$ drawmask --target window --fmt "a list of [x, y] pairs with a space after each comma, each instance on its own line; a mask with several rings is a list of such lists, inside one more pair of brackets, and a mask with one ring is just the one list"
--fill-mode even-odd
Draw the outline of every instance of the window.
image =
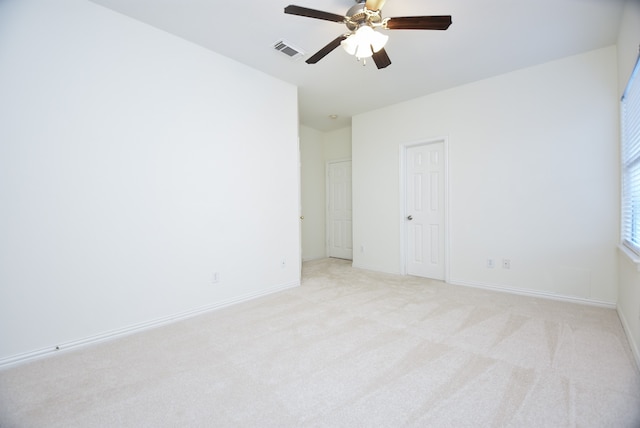
[[640, 75], [640, 56], [636, 63], [623, 95], [621, 101], [622, 175], [622, 243], [640, 256]]

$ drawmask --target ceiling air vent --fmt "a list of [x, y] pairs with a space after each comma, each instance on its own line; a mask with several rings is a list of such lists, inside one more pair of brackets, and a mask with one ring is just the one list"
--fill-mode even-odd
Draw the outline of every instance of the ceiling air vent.
[[298, 59], [304, 55], [304, 52], [300, 49], [291, 45], [290, 43], [283, 40], [279, 40], [272, 45], [276, 50], [281, 52], [287, 56], [292, 59]]

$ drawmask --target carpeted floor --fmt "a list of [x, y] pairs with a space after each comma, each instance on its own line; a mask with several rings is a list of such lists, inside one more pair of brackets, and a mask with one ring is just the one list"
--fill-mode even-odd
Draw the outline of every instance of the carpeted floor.
[[437, 281], [375, 273], [351, 268], [349, 262], [330, 259], [304, 263], [302, 286], [152, 330], [0, 371], [0, 428], [13, 427], [571, 427], [640, 427], [640, 376], [618, 318], [613, 310], [447, 285]]

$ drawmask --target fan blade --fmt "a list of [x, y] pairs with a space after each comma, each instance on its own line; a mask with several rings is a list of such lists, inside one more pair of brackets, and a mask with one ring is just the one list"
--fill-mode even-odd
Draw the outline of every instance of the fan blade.
[[343, 23], [345, 21], [345, 17], [340, 15], [299, 6], [294, 5], [290, 5], [284, 8], [284, 13], [295, 15], [313, 18]]
[[341, 35], [332, 41], [304, 62], [308, 64], [314, 64], [323, 58], [332, 51], [338, 47], [343, 40], [347, 38], [345, 35]]
[[366, 9], [373, 11], [377, 11], [381, 10], [384, 5], [386, 1], [387, 0], [366, 0], [366, 4], [365, 5]]
[[390, 29], [404, 29], [427, 30], [446, 30], [451, 25], [452, 21], [451, 16], [416, 16], [414, 17], [396, 17], [386, 20], [385, 28]]
[[386, 67], [390, 65], [391, 61], [384, 48], [383, 48], [378, 51], [379, 52], [374, 52], [372, 56], [373, 60], [375, 63], [378, 69], [381, 69]]

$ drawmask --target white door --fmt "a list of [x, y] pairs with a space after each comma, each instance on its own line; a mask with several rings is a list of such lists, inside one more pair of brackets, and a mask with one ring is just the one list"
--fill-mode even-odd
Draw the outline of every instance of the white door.
[[444, 211], [445, 175], [444, 142], [406, 147], [406, 209], [405, 216], [407, 249], [406, 254], [406, 269], [408, 274], [417, 276], [445, 280], [445, 215]]
[[352, 260], [352, 200], [351, 161], [342, 161], [328, 163], [327, 192], [327, 230], [328, 256], [332, 257]]

